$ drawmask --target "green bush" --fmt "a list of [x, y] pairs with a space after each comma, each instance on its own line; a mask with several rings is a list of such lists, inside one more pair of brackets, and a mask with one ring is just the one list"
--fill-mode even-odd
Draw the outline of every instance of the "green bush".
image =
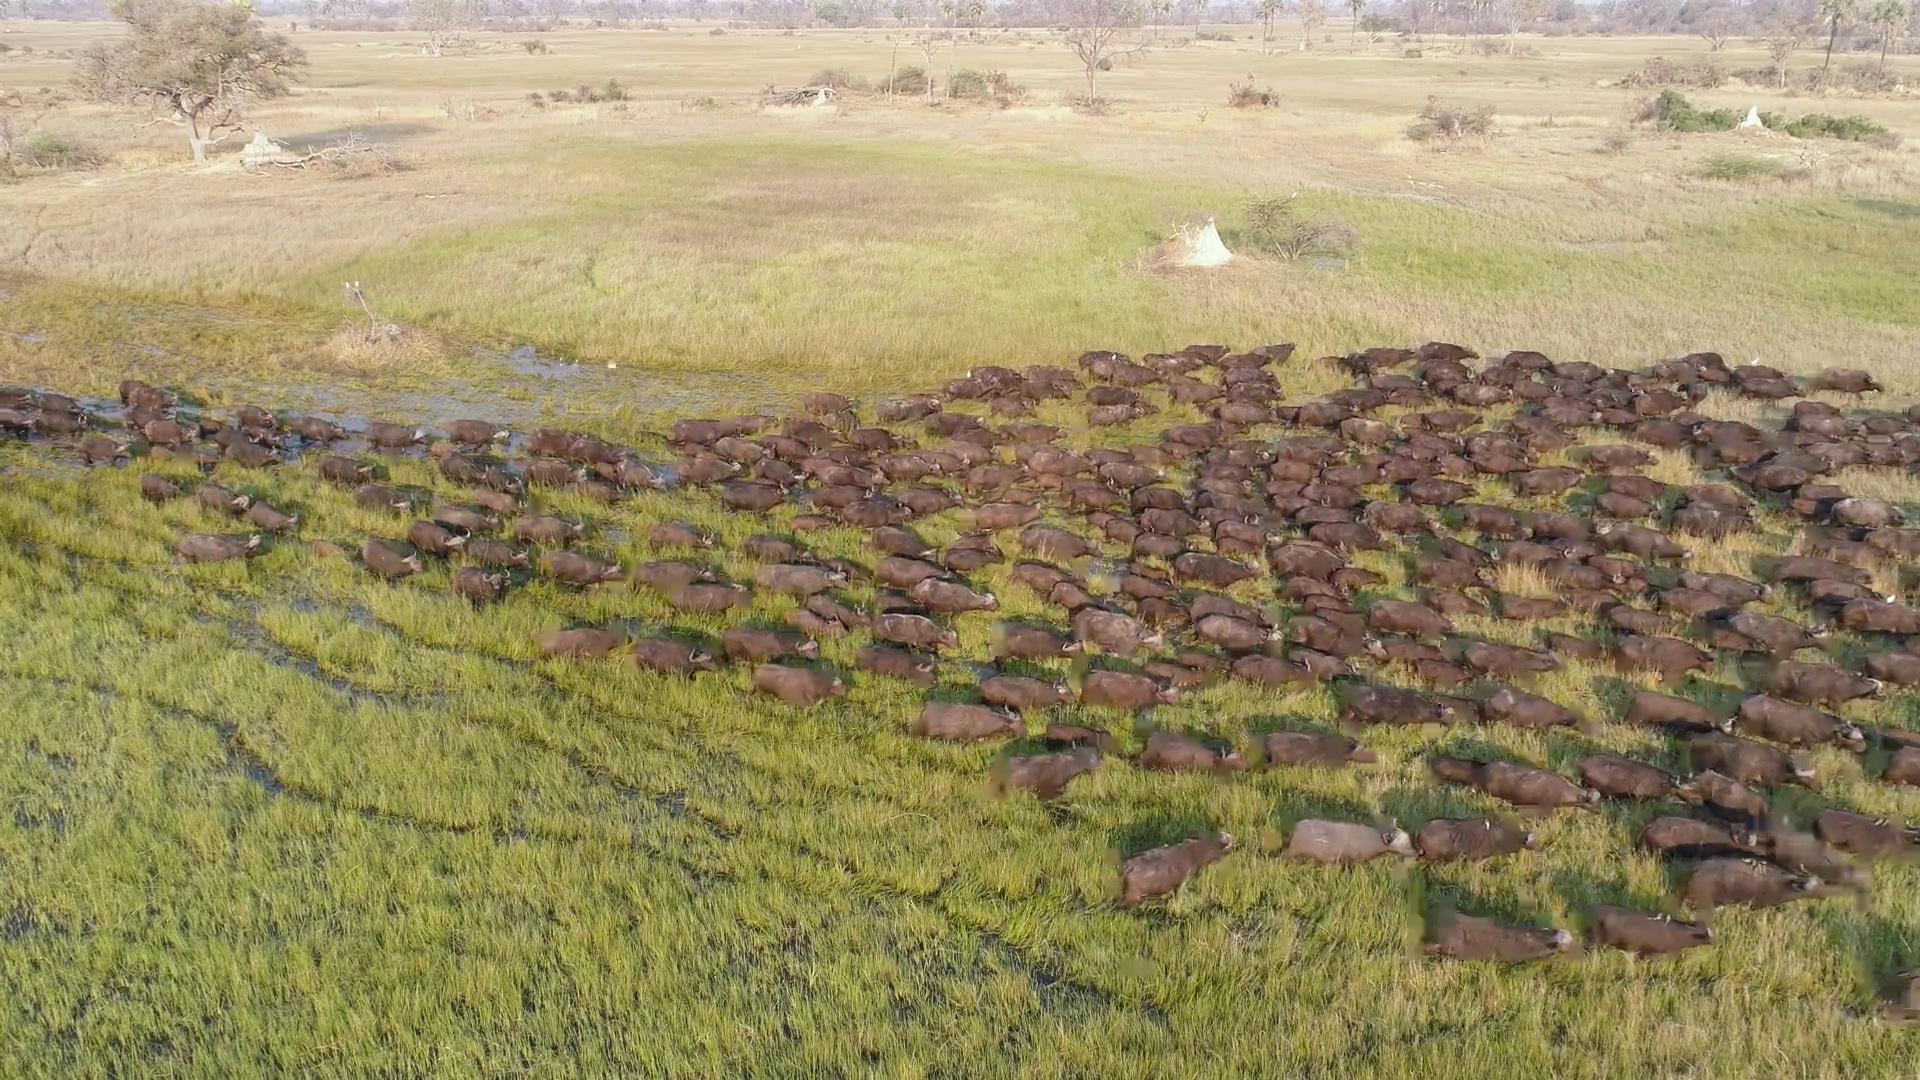
[[1776, 176], [1783, 170], [1780, 163], [1770, 158], [1755, 154], [1734, 151], [1715, 154], [1704, 161], [1699, 174], [1704, 178], [1720, 180], [1742, 180]]
[[36, 168], [51, 170], [79, 170], [95, 168], [105, 160], [98, 152], [78, 140], [47, 131], [38, 131], [28, 138], [21, 152], [21, 157], [30, 165]]
[[1642, 112], [1642, 119], [1652, 121], [1669, 130], [1686, 133], [1694, 133], [1731, 130], [1739, 124], [1745, 114], [1732, 110], [1700, 110], [1695, 108], [1690, 101], [1677, 91], [1669, 89], [1661, 92]]
[[[1875, 141], [1887, 138], [1891, 133], [1883, 126], [1859, 115], [1839, 117], [1816, 113], [1790, 119], [1781, 113], [1760, 113], [1760, 121], [1767, 128], [1799, 138], [1833, 138], [1852, 141]], [[1734, 130], [1745, 116], [1738, 110], [1699, 110], [1676, 90], [1665, 90], [1642, 110], [1640, 120], [1654, 122], [1671, 131], [1692, 133]]]
[[875, 84], [880, 88], [891, 93], [903, 95], [916, 95], [926, 93], [929, 84], [927, 74], [922, 68], [915, 66], [905, 66], [897, 69], [893, 72], [890, 83], [884, 78]]
[[954, 98], [976, 100], [986, 100], [992, 96], [986, 75], [977, 69], [960, 69], [950, 75], [948, 89], [949, 96]]
[[1306, 216], [1299, 213], [1292, 195], [1284, 196], [1257, 196], [1250, 199], [1243, 206], [1235, 239], [1237, 246], [1254, 249], [1266, 255], [1289, 262], [1311, 257], [1339, 257], [1347, 255], [1358, 243], [1357, 233], [1349, 225], [1335, 218]]
[[1490, 105], [1470, 109], [1441, 103], [1437, 97], [1429, 97], [1426, 105], [1407, 130], [1407, 136], [1415, 141], [1423, 142], [1439, 139], [1452, 143], [1467, 137], [1483, 137], [1492, 135], [1494, 128], [1494, 110]]
[[1889, 129], [1862, 116], [1852, 115], [1841, 117], [1815, 113], [1807, 114], [1790, 121], [1773, 114], [1762, 114], [1762, 121], [1769, 127], [1800, 138], [1826, 137], [1851, 141], [1873, 141], [1888, 135]]
[[599, 94], [601, 100], [615, 102], [627, 100], [629, 96], [627, 92], [616, 79], [610, 77], [600, 89]]

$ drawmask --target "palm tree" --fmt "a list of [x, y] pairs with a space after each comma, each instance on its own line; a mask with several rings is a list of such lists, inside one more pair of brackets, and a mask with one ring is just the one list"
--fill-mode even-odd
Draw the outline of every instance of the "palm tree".
[[1351, 13], [1350, 44], [1357, 39], [1357, 30], [1362, 12], [1367, 4], [1367, 0], [1346, 0], [1346, 5]]
[[1885, 75], [1886, 57], [1891, 40], [1902, 32], [1910, 18], [1910, 11], [1904, 0], [1881, 0], [1867, 14], [1866, 19], [1871, 25], [1875, 26], [1882, 41], [1882, 49], [1879, 66], [1880, 74]]
[[1166, 16], [1173, 9], [1173, 0], [1148, 0], [1147, 8], [1151, 17], [1152, 37], [1157, 38], [1158, 31]]
[[1284, 0], [1260, 0], [1255, 12], [1262, 26], [1262, 49], [1265, 54], [1271, 55], [1273, 50], [1274, 22], [1284, 7]]
[[1830, 30], [1821, 77], [1824, 85], [1831, 62], [1832, 54], [1837, 38], [1839, 28], [1843, 20], [1850, 20], [1858, 14], [1858, 0], [1819, 0], [1818, 9], [1819, 18], [1829, 22]]

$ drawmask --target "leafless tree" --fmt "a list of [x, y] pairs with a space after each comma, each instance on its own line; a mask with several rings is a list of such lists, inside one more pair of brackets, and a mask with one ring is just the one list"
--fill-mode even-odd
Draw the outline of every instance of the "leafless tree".
[[486, 9], [485, 0], [408, 0], [407, 7], [410, 21], [415, 29], [422, 31], [426, 36], [425, 50], [428, 55], [441, 56], [449, 45], [464, 32], [476, 25]]
[[1137, 0], [1070, 0], [1066, 7], [1068, 29], [1063, 38], [1067, 46], [1083, 64], [1087, 86], [1087, 101], [1098, 101], [1097, 78], [1099, 71], [1111, 68], [1117, 60], [1139, 53], [1147, 46], [1140, 34], [1141, 10]]
[[1298, 7], [1302, 25], [1301, 51], [1310, 50], [1313, 36], [1328, 21], [1328, 11], [1324, 0], [1298, 0]]
[[1715, 11], [1702, 18], [1696, 29], [1697, 35], [1707, 42], [1711, 51], [1716, 52], [1722, 51], [1732, 35], [1733, 22], [1730, 15], [1723, 11]]
[[1755, 42], [1765, 48], [1775, 67], [1778, 87], [1784, 88], [1787, 84], [1787, 60], [1805, 44], [1809, 31], [1805, 25], [1798, 23], [1780, 23], [1766, 30]]

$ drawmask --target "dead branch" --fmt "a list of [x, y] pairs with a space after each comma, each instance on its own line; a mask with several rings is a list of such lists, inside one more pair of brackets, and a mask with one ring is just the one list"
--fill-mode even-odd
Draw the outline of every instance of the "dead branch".
[[837, 96], [836, 91], [830, 86], [812, 86], [782, 90], [769, 86], [763, 94], [763, 103], [768, 105], [783, 106], [810, 105], [823, 104], [832, 100]]

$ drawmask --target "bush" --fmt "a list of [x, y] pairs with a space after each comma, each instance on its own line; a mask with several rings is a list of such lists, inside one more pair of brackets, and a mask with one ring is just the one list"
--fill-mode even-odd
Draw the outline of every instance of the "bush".
[[1668, 130], [1685, 133], [1733, 130], [1745, 115], [1734, 110], [1698, 110], [1678, 91], [1669, 89], [1664, 91], [1641, 110], [1639, 120], [1653, 122]]
[[1722, 152], [1709, 157], [1698, 172], [1703, 178], [1733, 181], [1775, 176], [1783, 170], [1777, 161], [1760, 155], [1743, 152]]
[[1235, 108], [1266, 108], [1278, 106], [1281, 96], [1270, 87], [1264, 90], [1256, 90], [1253, 86], [1253, 76], [1249, 74], [1245, 83], [1230, 82], [1229, 106]]
[[1600, 148], [1602, 152], [1617, 155], [1623, 153], [1632, 146], [1633, 138], [1631, 133], [1623, 129], [1617, 129], [1608, 131], [1602, 138]]
[[806, 86], [819, 87], [824, 86], [839, 90], [844, 90], [852, 87], [855, 81], [853, 75], [845, 69], [828, 68], [815, 72], [807, 82]]
[[1822, 114], [1807, 114], [1790, 121], [1775, 114], [1762, 114], [1762, 121], [1770, 128], [1781, 131], [1798, 138], [1826, 137], [1851, 141], [1878, 141], [1891, 133], [1883, 126], [1859, 115], [1839, 117]]
[[[1789, 119], [1780, 113], [1760, 113], [1760, 121], [1767, 128], [1798, 138], [1832, 138], [1850, 141], [1882, 142], [1892, 136], [1884, 126], [1861, 116], [1854, 115], [1839, 117], [1815, 113]], [[1652, 122], [1668, 130], [1687, 133], [1732, 131], [1745, 117], [1739, 110], [1698, 110], [1678, 91], [1666, 90], [1643, 107], [1638, 117], [1641, 122]]]
[[690, 111], [710, 111], [720, 109], [721, 103], [712, 96], [704, 95], [682, 98], [681, 106]]
[[1284, 196], [1257, 196], [1248, 200], [1242, 209], [1242, 222], [1237, 237], [1239, 245], [1285, 261], [1318, 256], [1325, 257], [1346, 256], [1358, 243], [1357, 232], [1334, 217], [1303, 217], [1294, 205], [1294, 195]]
[[918, 95], [926, 93], [928, 86], [928, 75], [922, 68], [915, 66], [905, 66], [897, 69], [893, 72], [890, 83], [884, 79], [876, 86], [887, 92], [903, 95]]
[[616, 102], [627, 100], [629, 95], [617, 80], [610, 77], [601, 87], [599, 93], [601, 100]]
[[949, 97], [973, 100], [986, 100], [992, 96], [986, 74], [976, 69], [960, 69], [950, 75], [948, 89]]
[[1194, 41], [1231, 42], [1235, 40], [1235, 36], [1231, 33], [1216, 31], [1198, 31], [1193, 36]]
[[547, 54], [550, 50], [544, 41], [537, 39], [526, 39], [520, 43], [528, 55]]
[[98, 152], [78, 140], [47, 131], [38, 131], [28, 138], [20, 152], [21, 159], [35, 168], [50, 170], [84, 170], [98, 167], [105, 160]]
[[1725, 85], [1729, 75], [1716, 63], [1710, 60], [1691, 62], [1676, 62], [1657, 57], [1648, 61], [1639, 69], [1619, 80], [1622, 87], [1648, 89], [1674, 86], [1703, 89], [1712, 89]]
[[547, 99], [539, 92], [529, 92], [526, 96], [526, 100], [529, 105], [536, 109], [544, 109], [547, 105]]
[[563, 89], [556, 89], [548, 92], [547, 97], [552, 103], [561, 104], [571, 103], [574, 97], [570, 91]]
[[709, 36], [722, 36], [726, 35], [727, 31], [725, 28], [719, 27], [715, 27], [709, 31]]
[[1426, 142], [1438, 139], [1451, 143], [1470, 137], [1488, 137], [1494, 133], [1494, 109], [1490, 106], [1480, 106], [1472, 109], [1441, 103], [1437, 97], [1429, 97], [1426, 105], [1407, 131], [1408, 137], [1418, 142]]

